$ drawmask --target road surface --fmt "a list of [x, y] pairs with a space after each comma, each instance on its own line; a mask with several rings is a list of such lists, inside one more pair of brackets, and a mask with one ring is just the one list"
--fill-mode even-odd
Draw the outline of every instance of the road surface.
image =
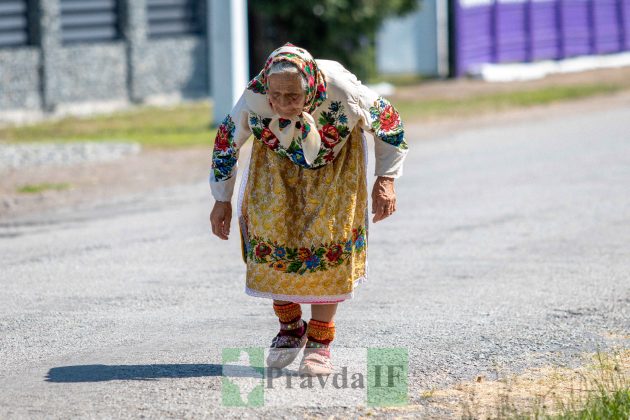
[[[577, 364], [578, 354], [616, 345], [628, 346], [630, 326], [630, 114], [629, 104], [619, 107], [471, 129], [425, 141], [412, 141], [424, 127], [408, 125], [410, 150], [403, 177], [397, 181], [398, 212], [388, 220], [370, 226], [368, 282], [359, 286], [353, 299], [339, 306], [334, 346], [352, 348], [385, 347], [407, 348], [409, 356], [409, 413], [433, 415], [444, 414], [421, 398], [421, 390], [450, 386], [482, 374], [492, 379], [499, 371], [518, 372], [528, 367]], [[207, 220], [212, 201], [203, 173], [198, 183], [142, 195], [114, 198], [107, 204], [1, 221], [0, 231], [0, 418], [185, 416], [239, 418], [271, 414], [355, 415], [387, 413], [387, 409], [371, 409], [361, 405], [335, 406], [339, 401], [325, 396], [318, 408], [235, 408], [222, 405], [221, 350], [230, 347], [267, 347], [278, 328], [269, 300], [244, 295], [244, 269], [235, 222], [227, 243], [211, 235]], [[304, 304], [305, 318], [311, 310]]]

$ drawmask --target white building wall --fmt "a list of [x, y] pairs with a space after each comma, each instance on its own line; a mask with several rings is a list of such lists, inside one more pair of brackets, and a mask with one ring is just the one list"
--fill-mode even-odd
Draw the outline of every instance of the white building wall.
[[376, 45], [377, 69], [381, 74], [418, 74], [428, 76], [446, 76], [448, 72], [448, 41], [447, 0], [423, 0], [418, 10], [407, 16], [387, 19], [378, 34]]

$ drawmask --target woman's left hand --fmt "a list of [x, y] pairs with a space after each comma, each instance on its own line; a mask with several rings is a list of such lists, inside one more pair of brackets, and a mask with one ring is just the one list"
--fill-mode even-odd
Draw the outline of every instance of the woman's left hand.
[[372, 221], [377, 222], [386, 218], [396, 211], [396, 194], [394, 188], [394, 178], [383, 177], [379, 176], [374, 184], [372, 192], [372, 214], [375, 214]]

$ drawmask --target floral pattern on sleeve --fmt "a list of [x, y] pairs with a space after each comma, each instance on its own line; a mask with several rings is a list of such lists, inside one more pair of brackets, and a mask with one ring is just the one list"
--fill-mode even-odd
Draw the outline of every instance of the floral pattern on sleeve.
[[404, 130], [402, 121], [398, 112], [387, 99], [379, 96], [374, 103], [369, 109], [371, 120], [371, 128], [376, 136], [385, 142], [404, 150], [409, 149], [404, 137]]
[[216, 181], [223, 181], [229, 179], [232, 175], [232, 170], [237, 161], [237, 149], [234, 141], [235, 125], [230, 115], [227, 115], [218, 128], [214, 144], [212, 159], [212, 168]]

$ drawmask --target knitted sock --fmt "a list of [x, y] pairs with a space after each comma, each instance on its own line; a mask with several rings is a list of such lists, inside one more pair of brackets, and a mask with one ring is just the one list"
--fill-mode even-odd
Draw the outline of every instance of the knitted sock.
[[302, 319], [301, 305], [292, 302], [287, 304], [273, 304], [274, 312], [278, 317], [280, 324], [280, 335], [290, 335], [300, 337], [303, 335], [306, 328], [306, 325]]
[[308, 348], [318, 349], [314, 350], [330, 357], [330, 351], [329, 347], [335, 336], [335, 320], [328, 322], [321, 321], [311, 318], [307, 327], [307, 334], [308, 340], [306, 344], [307, 349]]

